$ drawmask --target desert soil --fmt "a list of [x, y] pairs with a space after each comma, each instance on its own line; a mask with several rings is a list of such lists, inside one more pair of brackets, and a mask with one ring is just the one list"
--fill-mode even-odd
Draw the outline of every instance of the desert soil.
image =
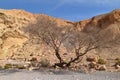
[[73, 71], [57, 70], [51, 70], [43, 69], [41, 70], [32, 71], [24, 70], [0, 70], [0, 80], [120, 80], [120, 72], [106, 72], [102, 71], [90, 73], [85, 73], [78, 71]]

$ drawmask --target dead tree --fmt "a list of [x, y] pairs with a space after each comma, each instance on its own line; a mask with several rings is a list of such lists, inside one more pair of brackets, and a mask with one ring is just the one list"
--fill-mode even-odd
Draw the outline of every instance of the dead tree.
[[66, 39], [68, 38], [69, 30], [69, 29], [62, 28], [58, 27], [54, 27], [51, 29], [52, 28], [47, 29], [44, 33], [44, 30], [41, 31], [42, 32], [43, 31], [43, 33], [39, 33], [42, 35], [39, 36], [44, 43], [45, 43], [54, 50], [55, 54], [55, 55], [59, 61], [59, 63], [55, 63], [54, 67], [55, 66], [63, 67], [64, 64], [66, 64], [64, 60], [63, 62], [63, 60], [60, 54], [61, 54], [60, 51], [61, 46]]
[[[33, 37], [36, 36], [36, 38], [39, 38], [39, 41], [43, 42], [41, 43], [47, 45], [48, 47], [54, 51], [56, 57], [59, 61], [57, 64], [56, 62], [54, 66], [64, 67], [62, 66], [65, 64], [65, 60], [64, 62], [61, 56], [60, 49], [63, 43], [68, 37], [69, 31], [70, 33], [70, 28], [65, 27], [61, 27], [55, 26], [55, 24], [53, 21], [54, 24], [51, 24], [43, 26], [40, 24], [36, 25], [38, 26], [34, 25], [34, 29], [32, 25], [30, 28], [32, 28], [28, 31], [30, 31], [30, 35], [33, 35]], [[47, 22], [46, 24], [48, 24]]]

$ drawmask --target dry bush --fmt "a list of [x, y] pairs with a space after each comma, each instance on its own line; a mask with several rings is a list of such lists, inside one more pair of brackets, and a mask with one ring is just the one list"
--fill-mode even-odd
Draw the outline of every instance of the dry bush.
[[50, 65], [50, 64], [49, 60], [45, 59], [42, 59], [40, 63], [41, 65], [41, 67], [49, 67]]
[[115, 65], [119, 65], [120, 67], [120, 59], [117, 59]]
[[12, 68], [14, 66], [11, 64], [7, 64], [3, 67], [6, 69]]
[[0, 70], [4, 69], [2, 68], [4, 67], [0, 66]]
[[22, 65], [17, 64], [13, 64], [14, 68], [20, 69], [24, 69], [26, 68]]
[[106, 61], [105, 60], [100, 58], [99, 60], [98, 58], [98, 64], [103, 64], [101, 65], [106, 64]]

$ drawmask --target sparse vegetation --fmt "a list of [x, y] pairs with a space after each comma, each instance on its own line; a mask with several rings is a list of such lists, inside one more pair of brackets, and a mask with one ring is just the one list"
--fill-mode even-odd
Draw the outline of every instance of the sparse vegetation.
[[7, 64], [3, 67], [6, 69], [12, 68], [13, 65], [11, 64]]
[[0, 65], [0, 70], [3, 69], [2, 65], [1, 67]]
[[50, 64], [49, 60], [45, 59], [42, 59], [40, 63], [41, 65], [41, 67], [49, 67], [50, 65]]
[[4, 69], [15, 68], [20, 69], [24, 69], [26, 68], [22, 65], [16, 64], [6, 64], [4, 67]]
[[120, 67], [120, 59], [117, 59], [115, 65], [119, 65]]
[[106, 61], [104, 59], [100, 58], [99, 60], [98, 58], [98, 64], [102, 64], [100, 65], [106, 64]]
[[20, 69], [24, 69], [26, 68], [22, 65], [17, 64], [13, 64], [14, 68]]

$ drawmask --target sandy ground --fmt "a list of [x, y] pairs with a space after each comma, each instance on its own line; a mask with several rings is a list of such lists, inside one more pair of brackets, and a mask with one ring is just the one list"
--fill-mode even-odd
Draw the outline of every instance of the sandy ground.
[[77, 72], [71, 71], [66, 71], [58, 70], [60, 71], [52, 70], [48, 70], [44, 69], [46, 70], [29, 71], [25, 70], [0, 70], [0, 80], [120, 80], [120, 72], [102, 72], [86, 73], [82, 73], [78, 71]]

